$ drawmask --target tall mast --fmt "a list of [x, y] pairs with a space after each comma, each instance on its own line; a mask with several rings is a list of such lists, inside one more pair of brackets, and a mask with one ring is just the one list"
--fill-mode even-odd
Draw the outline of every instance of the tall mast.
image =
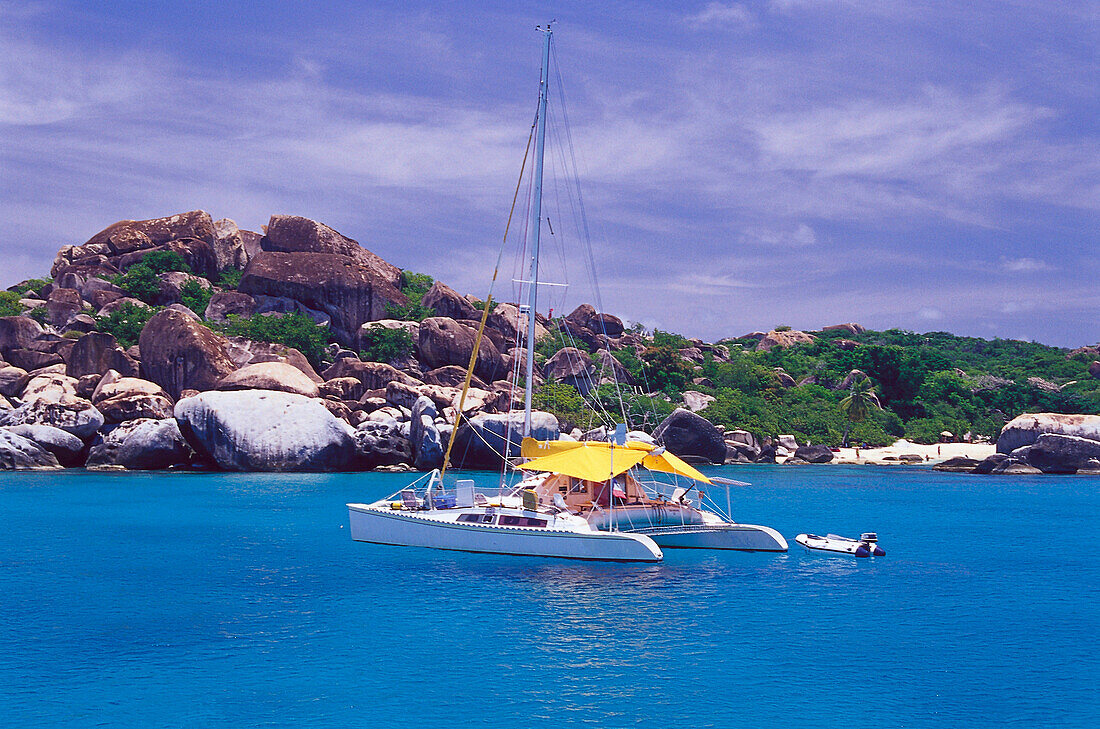
[[538, 265], [541, 224], [541, 210], [543, 179], [543, 174], [549, 71], [550, 49], [552, 34], [552, 27], [548, 24], [537, 29], [545, 34], [545, 41], [541, 73], [536, 135], [536, 148], [534, 174], [534, 188], [532, 212], [534, 238], [532, 242], [530, 264], [528, 275], [528, 315], [526, 361], [524, 437], [531, 436], [531, 422], [537, 294], [538, 284]]

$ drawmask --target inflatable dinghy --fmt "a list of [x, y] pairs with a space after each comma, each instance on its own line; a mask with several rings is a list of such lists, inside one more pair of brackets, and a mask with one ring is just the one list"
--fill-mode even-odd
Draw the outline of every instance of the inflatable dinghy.
[[796, 542], [811, 550], [834, 552], [845, 554], [851, 554], [857, 557], [885, 556], [885, 552], [877, 543], [877, 534], [872, 532], [862, 533], [858, 540], [845, 537], [834, 534], [829, 534], [823, 537], [818, 535], [802, 533], [795, 537]]

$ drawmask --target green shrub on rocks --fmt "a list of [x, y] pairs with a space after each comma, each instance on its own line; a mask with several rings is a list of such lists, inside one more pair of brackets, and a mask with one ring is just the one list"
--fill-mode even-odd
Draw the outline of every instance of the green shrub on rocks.
[[379, 326], [364, 331], [361, 336], [361, 342], [363, 349], [360, 353], [360, 358], [367, 361], [390, 362], [402, 359], [412, 354], [414, 350], [414, 344], [410, 335], [405, 329], [389, 329]]
[[43, 278], [28, 279], [7, 289], [18, 294], [23, 295], [30, 291], [36, 291], [49, 284], [53, 283], [52, 279], [43, 277]]
[[149, 268], [154, 273], [177, 272], [191, 273], [191, 269], [181, 254], [173, 251], [152, 251], [143, 257], [139, 265], [143, 265]]
[[243, 271], [231, 268], [227, 268], [220, 271], [213, 282], [217, 285], [225, 289], [238, 290], [241, 279], [243, 275]]
[[435, 281], [431, 276], [402, 270], [400, 285], [400, 289], [408, 299], [407, 305], [387, 304], [386, 309], [387, 316], [394, 319], [405, 321], [422, 321], [426, 318], [435, 316], [435, 312], [425, 307], [421, 303], [422, 298], [429, 290]]
[[23, 308], [19, 301], [21, 297], [19, 293], [8, 291], [0, 291], [0, 316], [6, 317], [9, 316], [16, 316], [22, 314]]
[[213, 290], [208, 287], [204, 287], [196, 280], [193, 279], [186, 282], [181, 288], [181, 300], [183, 305], [202, 317], [213, 294]]
[[329, 330], [317, 324], [309, 317], [299, 313], [290, 313], [281, 315], [259, 315], [248, 318], [230, 315], [225, 324], [218, 328], [225, 334], [242, 337], [255, 341], [282, 344], [300, 350], [315, 368], [321, 367], [325, 357], [325, 347], [329, 340]]
[[103, 332], [111, 334], [124, 349], [137, 344], [144, 326], [159, 308], [141, 306], [130, 302], [126, 302], [106, 316], [99, 316], [95, 318], [97, 330]]
[[123, 274], [115, 279], [115, 283], [129, 296], [140, 300], [151, 305], [160, 291], [160, 283], [152, 269], [144, 264], [138, 264], [131, 267]]

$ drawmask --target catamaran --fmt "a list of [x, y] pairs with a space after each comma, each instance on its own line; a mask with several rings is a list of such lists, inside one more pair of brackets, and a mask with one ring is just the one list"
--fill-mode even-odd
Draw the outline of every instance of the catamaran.
[[[472, 552], [614, 561], [658, 562], [664, 555], [655, 542], [646, 535], [598, 530], [588, 520], [555, 503], [542, 504], [536, 492], [529, 489], [500, 489], [494, 494], [477, 491], [472, 481], [459, 480], [450, 494], [442, 484], [458, 428], [492, 300], [491, 290], [486, 300], [442, 470], [436, 470], [393, 496], [370, 504], [348, 503], [352, 539], [359, 541]], [[544, 36], [538, 108], [533, 133], [536, 145], [532, 218], [533, 240], [528, 282], [527, 342], [534, 342], [542, 187], [552, 30], [550, 26], [538, 27]], [[534, 347], [527, 346], [524, 436], [530, 436]], [[512, 211], [521, 186], [517, 183]]]
[[[473, 552], [616, 561], [655, 562], [663, 558], [662, 547], [786, 551], [787, 543], [779, 533], [767, 527], [737, 523], [704, 507], [699, 484], [723, 484], [723, 479], [711, 479], [660, 446], [626, 439], [625, 426], [618, 426], [613, 441], [540, 441], [530, 438], [536, 329], [543, 174], [552, 28], [538, 27], [544, 36], [538, 109], [528, 144], [535, 143], [528, 228], [530, 237], [525, 303], [519, 310], [526, 318], [524, 421], [520, 456], [527, 461], [516, 465], [523, 476], [516, 484], [478, 491], [471, 480], [460, 480], [450, 489], [443, 484], [492, 302], [492, 288], [487, 296], [456, 413], [456, 420], [440, 471], [434, 471], [393, 495], [370, 504], [348, 503], [352, 539], [357, 541]], [[660, 482], [639, 480], [641, 470], [664, 474], [688, 485], [666, 490]], [[501, 460], [508, 462], [509, 433]], [[521, 183], [517, 183], [512, 209], [514, 213]], [[493, 278], [494, 285], [501, 265], [499, 256]], [[506, 242], [512, 217], [510, 213], [504, 236]], [[522, 183], [527, 155], [519, 176]]]

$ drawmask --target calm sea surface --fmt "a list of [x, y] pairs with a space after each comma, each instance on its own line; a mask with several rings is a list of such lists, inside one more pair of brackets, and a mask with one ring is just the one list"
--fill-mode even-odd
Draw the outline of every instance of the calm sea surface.
[[[714, 469], [754, 485], [735, 491], [735, 517], [777, 528], [792, 542], [788, 555], [670, 551], [660, 566], [631, 566], [460, 554], [354, 543], [349, 539], [345, 502], [378, 499], [410, 480], [402, 475], [4, 474], [0, 483], [0, 726], [391, 727], [481, 726], [784, 727], [802, 724], [853, 727], [1100, 727], [1100, 563], [1094, 547], [1100, 512], [1100, 479], [1084, 477], [978, 477], [896, 467], [758, 467]], [[792, 541], [798, 531], [856, 533], [876, 529], [889, 556], [872, 561], [808, 552]]]

